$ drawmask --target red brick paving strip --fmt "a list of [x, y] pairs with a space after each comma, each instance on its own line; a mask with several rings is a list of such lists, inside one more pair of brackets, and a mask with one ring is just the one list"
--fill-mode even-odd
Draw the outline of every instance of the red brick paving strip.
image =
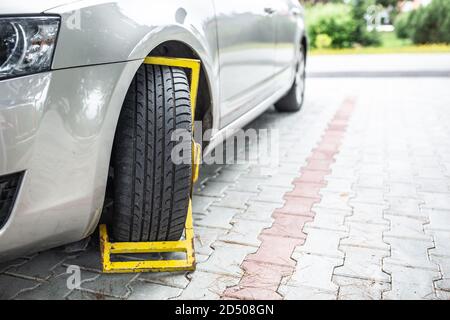
[[335, 115], [317, 148], [313, 150], [305, 167], [301, 169], [300, 176], [292, 182], [295, 186], [294, 190], [285, 195], [286, 202], [283, 208], [276, 210], [273, 215], [274, 221], [272, 227], [263, 231], [259, 238], [263, 242], [255, 254], [247, 256], [242, 265], [244, 275], [238, 286], [227, 289], [223, 294], [223, 298], [246, 300], [279, 300], [283, 298], [277, 291], [283, 278], [291, 275], [295, 272], [296, 263], [291, 257], [296, 247], [304, 244], [307, 236], [303, 231], [305, 224], [314, 220], [313, 205], [321, 202], [320, 190], [327, 186], [325, 177], [331, 174], [331, 165], [335, 162], [334, 158], [338, 153], [348, 126], [350, 118], [355, 106], [355, 100], [347, 99]]

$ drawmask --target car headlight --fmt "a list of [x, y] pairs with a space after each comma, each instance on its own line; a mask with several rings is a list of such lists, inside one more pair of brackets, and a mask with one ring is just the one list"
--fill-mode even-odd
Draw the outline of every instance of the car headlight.
[[51, 16], [44, 16], [40, 17], [0, 17], [0, 80], [12, 77], [21, 76], [34, 73], [48, 71], [51, 67], [54, 52], [60, 23], [60, 18]]

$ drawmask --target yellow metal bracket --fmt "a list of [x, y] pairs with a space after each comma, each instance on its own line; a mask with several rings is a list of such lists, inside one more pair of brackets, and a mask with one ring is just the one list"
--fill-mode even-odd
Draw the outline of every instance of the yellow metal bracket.
[[[100, 225], [100, 246], [103, 269], [103, 273], [132, 273], [155, 272], [163, 272], [194, 271], [196, 266], [194, 244], [193, 218], [192, 209], [192, 199], [190, 199], [185, 230], [185, 240], [166, 242], [142, 242], [110, 243], [106, 225]], [[194, 123], [200, 77], [201, 62], [197, 60], [189, 59], [158, 57], [148, 57], [144, 60], [144, 64], [158, 65], [183, 68], [191, 71], [190, 93], [193, 122]], [[141, 261], [111, 261], [112, 255], [141, 254], [147, 254], [149, 253], [184, 253], [187, 258], [180, 260], [163, 260]], [[193, 170], [192, 179], [194, 184], [198, 180], [199, 174], [199, 168], [202, 150], [200, 145], [193, 140]]]

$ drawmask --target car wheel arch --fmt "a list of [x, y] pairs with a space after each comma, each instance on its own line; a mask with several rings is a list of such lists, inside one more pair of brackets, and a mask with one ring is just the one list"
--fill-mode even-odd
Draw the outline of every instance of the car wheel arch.
[[[204, 133], [208, 130], [214, 128], [214, 122], [217, 118], [218, 114], [215, 110], [213, 91], [213, 87], [214, 83], [211, 82], [207, 66], [202, 62], [206, 61], [190, 46], [184, 42], [175, 40], [169, 40], [161, 43], [154, 47], [146, 56], [159, 56], [180, 58], [196, 59], [202, 61], [201, 77], [199, 87], [199, 91], [197, 107], [195, 118], [196, 121], [202, 121], [202, 132]], [[111, 148], [108, 159], [111, 159], [113, 155], [113, 148], [112, 148], [116, 135], [119, 122], [119, 117], [123, 107], [116, 111], [118, 118], [114, 117], [114, 132], [111, 137]], [[126, 85], [122, 84], [125, 88], [125, 85], [128, 89], [131, 85], [134, 77], [138, 70], [136, 68], [135, 73], [130, 77], [128, 77]], [[108, 220], [108, 212], [102, 212], [102, 220]], [[108, 190], [106, 190], [104, 194], [108, 195]], [[96, 229], [91, 227], [91, 232]], [[206, 148], [206, 144], [202, 147]]]

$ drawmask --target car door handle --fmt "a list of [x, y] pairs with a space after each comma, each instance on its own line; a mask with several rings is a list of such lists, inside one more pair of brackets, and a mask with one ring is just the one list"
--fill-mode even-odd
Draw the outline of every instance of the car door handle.
[[266, 8], [264, 8], [264, 12], [268, 15], [272, 15], [276, 13], [276, 10], [272, 8], [268, 7]]

